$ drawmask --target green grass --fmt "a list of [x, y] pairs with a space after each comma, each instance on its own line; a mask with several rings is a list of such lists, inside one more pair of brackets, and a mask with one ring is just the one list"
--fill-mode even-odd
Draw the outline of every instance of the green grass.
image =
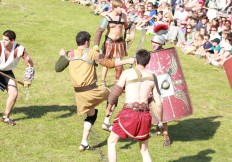
[[[0, 3], [0, 28], [1, 32], [10, 29], [14, 30], [17, 35], [16, 41], [24, 45], [35, 63], [36, 75], [30, 90], [31, 97], [29, 100], [25, 100], [26, 93], [24, 88], [19, 85], [19, 96], [12, 115], [17, 123], [17, 127], [11, 127], [0, 122], [0, 161], [14, 162], [35, 161], [62, 161], [93, 162], [104, 161], [107, 157], [107, 147], [106, 143], [109, 133], [101, 130], [101, 124], [104, 118], [105, 110], [105, 102], [98, 106], [99, 110], [99, 116], [97, 121], [89, 138], [89, 142], [92, 146], [97, 145], [102, 146], [97, 150], [80, 153], [78, 149], [81, 140], [84, 116], [77, 116], [73, 89], [69, 79], [68, 69], [61, 73], [56, 73], [53, 66], [58, 58], [58, 53], [61, 48], [70, 49], [76, 48], [75, 37], [78, 31], [85, 30], [91, 33], [93, 42], [94, 34], [102, 18], [89, 14], [90, 8], [73, 3], [63, 2], [60, 0], [3, 0]], [[169, 123], [169, 127], [170, 137], [173, 142], [170, 148], [162, 148], [163, 138], [159, 136], [151, 138], [149, 142], [149, 148], [153, 161], [161, 162], [166, 161], [177, 162], [206, 162], [213, 161], [218, 162], [231, 161], [232, 143], [230, 139], [232, 135], [231, 122], [232, 115], [231, 104], [232, 93], [225, 74], [223, 70], [214, 70], [212, 66], [206, 65], [204, 61], [194, 57], [182, 55], [178, 49], [179, 55], [191, 97], [192, 104], [194, 109], [194, 114], [187, 118]], [[138, 162], [142, 161], [139, 151], [138, 143], [128, 139], [129, 140], [120, 140], [117, 146], [119, 162]], [[17, 79], [22, 80], [24, 71], [26, 66], [22, 60], [15, 72]], [[129, 55], [133, 56], [137, 47], [141, 33], [137, 32], [135, 41], [129, 51]], [[0, 92], [0, 112], [4, 111], [7, 94]], [[113, 85], [114, 71], [111, 70], [108, 75], [107, 82]], [[150, 40], [151, 36], [148, 36], [143, 47], [149, 50], [151, 49]], [[123, 104], [123, 96], [121, 96], [119, 107]], [[101, 66], [98, 69], [99, 78], [101, 73]], [[120, 109], [118, 108], [114, 116]], [[152, 132], [155, 131], [153, 127]]]

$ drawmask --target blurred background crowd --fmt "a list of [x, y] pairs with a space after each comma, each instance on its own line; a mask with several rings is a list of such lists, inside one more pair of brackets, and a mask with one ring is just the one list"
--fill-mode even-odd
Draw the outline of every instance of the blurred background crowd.
[[[232, 0], [124, 0], [123, 12], [127, 14], [128, 22], [135, 25], [137, 30], [146, 30], [146, 35], [154, 35], [154, 27], [160, 24], [164, 24], [168, 26], [168, 31], [164, 34], [166, 41], [172, 43], [181, 48], [182, 52], [186, 54], [196, 55], [197, 57], [205, 59], [207, 63], [211, 64], [215, 66], [222, 67], [224, 62], [231, 57], [232, 51], [232, 14], [231, 16], [232, 8]], [[111, 10], [111, 0], [68, 0], [68, 1], [90, 6], [93, 10], [91, 14], [103, 16], [107, 15]]]

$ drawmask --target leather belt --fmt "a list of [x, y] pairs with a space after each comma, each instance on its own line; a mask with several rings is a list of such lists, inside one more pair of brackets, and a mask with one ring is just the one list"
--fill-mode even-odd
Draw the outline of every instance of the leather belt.
[[97, 88], [97, 86], [96, 82], [94, 83], [86, 86], [80, 87], [74, 87], [75, 92], [83, 92], [91, 90], [95, 88]]
[[140, 112], [149, 111], [149, 107], [148, 103], [143, 103], [145, 102], [142, 103], [135, 102], [131, 103], [125, 103], [123, 107], [123, 109], [134, 109], [132, 110], [138, 112], [139, 111]]

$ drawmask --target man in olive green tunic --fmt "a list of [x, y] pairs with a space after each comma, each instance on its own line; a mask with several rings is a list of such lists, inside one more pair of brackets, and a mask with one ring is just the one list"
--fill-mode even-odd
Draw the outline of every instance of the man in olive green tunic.
[[89, 33], [85, 31], [80, 31], [76, 37], [77, 49], [71, 50], [67, 52], [63, 49], [60, 50], [60, 57], [56, 64], [55, 69], [58, 73], [62, 71], [69, 65], [69, 69], [70, 77], [72, 83], [74, 87], [77, 107], [77, 111], [78, 115], [85, 114], [87, 115], [84, 124], [84, 128], [82, 141], [79, 150], [82, 151], [90, 149], [87, 139], [91, 128], [94, 124], [96, 120], [98, 111], [95, 107], [105, 100], [106, 100], [109, 94], [109, 90], [103, 85], [99, 86], [96, 84], [97, 80], [96, 67], [97, 63], [102, 65], [108, 68], [114, 68], [115, 66], [119, 66], [125, 64], [134, 64], [134, 58], [129, 59], [125, 60], [109, 60], [105, 58], [102, 54], [100, 54], [95, 50], [89, 49], [90, 41], [90, 37], [91, 37]]

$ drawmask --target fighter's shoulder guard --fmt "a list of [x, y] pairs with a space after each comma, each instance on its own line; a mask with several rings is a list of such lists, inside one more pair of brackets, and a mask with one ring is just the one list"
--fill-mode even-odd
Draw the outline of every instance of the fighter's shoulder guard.
[[[55, 71], [57, 72], [61, 72], [69, 65], [69, 61], [67, 56], [65, 55], [62, 56], [61, 55], [55, 65]], [[70, 51], [66, 52], [66, 55], [68, 52]]]
[[109, 23], [109, 22], [106, 17], [104, 17], [101, 22], [100, 25], [100, 26], [102, 29], [106, 29]]

